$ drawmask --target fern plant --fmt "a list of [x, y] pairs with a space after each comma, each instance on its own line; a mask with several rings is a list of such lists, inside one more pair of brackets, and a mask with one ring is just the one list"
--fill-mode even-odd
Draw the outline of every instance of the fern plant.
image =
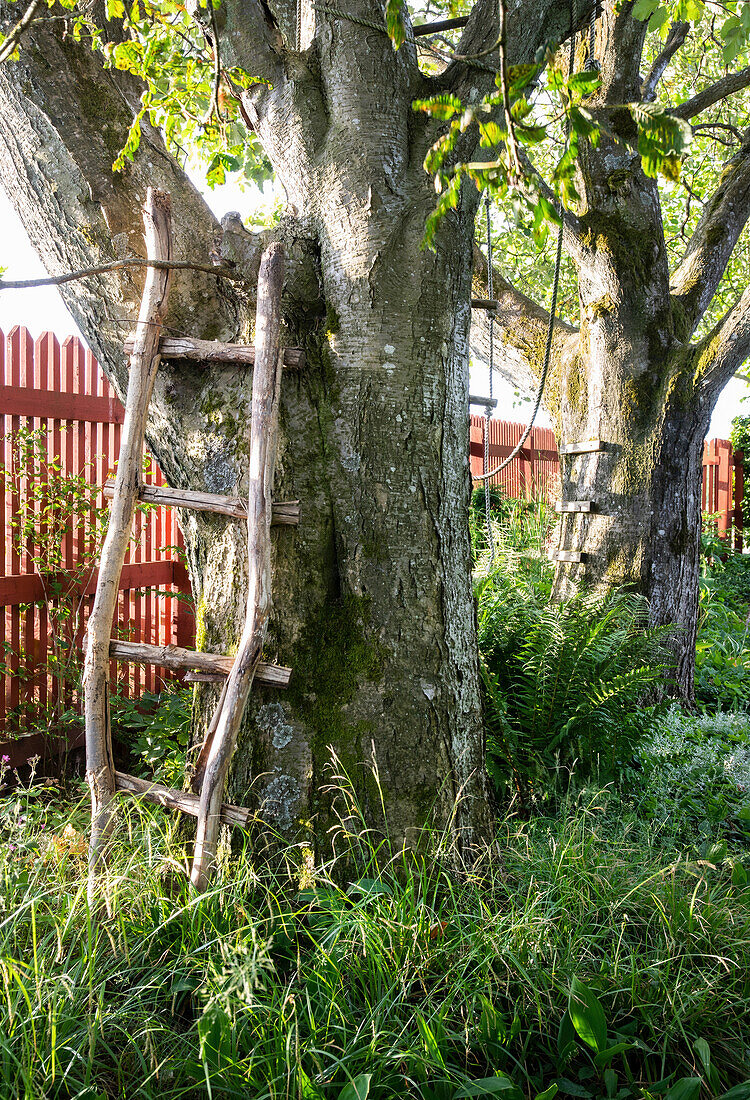
[[622, 592], [579, 595], [558, 604], [548, 603], [548, 579], [534, 582], [511, 555], [501, 555], [498, 565], [477, 581], [480, 664], [486, 717], [488, 766], [501, 798], [518, 797], [522, 810], [549, 792], [555, 777], [575, 772], [581, 778], [615, 779], [653, 720], [655, 705], [645, 705], [642, 700], [669, 676], [669, 658], [665, 642], [666, 628], [649, 627], [647, 602], [640, 597]]

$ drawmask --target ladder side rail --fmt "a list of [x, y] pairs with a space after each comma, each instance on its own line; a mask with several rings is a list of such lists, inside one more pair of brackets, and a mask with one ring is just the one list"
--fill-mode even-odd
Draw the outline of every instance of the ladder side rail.
[[[112, 753], [109, 702], [109, 651], [112, 626], [116, 611], [120, 576], [132, 530], [133, 517], [140, 487], [142, 453], [149, 403], [159, 359], [158, 350], [160, 328], [166, 313], [171, 277], [171, 272], [148, 267], [145, 281], [131, 359], [122, 439], [110, 519], [102, 553], [94, 604], [88, 624], [84, 671], [86, 766], [91, 795], [91, 838], [89, 848], [89, 901], [94, 905], [98, 870], [106, 858], [106, 845], [112, 822], [115, 779]], [[144, 209], [145, 239], [148, 259], [160, 261], [172, 259], [171, 206], [169, 194], [149, 188]]]
[[229, 676], [219, 719], [209, 750], [201, 793], [191, 880], [198, 891], [205, 891], [214, 863], [221, 821], [221, 809], [228, 768], [236, 743], [245, 707], [261, 652], [271, 608], [271, 525], [279, 392], [284, 352], [280, 351], [281, 297], [283, 285], [284, 253], [281, 242], [273, 242], [262, 258], [258, 281], [256, 327], [256, 360], [254, 366], [249, 459], [248, 520], [248, 567], [249, 579], [246, 620], [233, 668]]

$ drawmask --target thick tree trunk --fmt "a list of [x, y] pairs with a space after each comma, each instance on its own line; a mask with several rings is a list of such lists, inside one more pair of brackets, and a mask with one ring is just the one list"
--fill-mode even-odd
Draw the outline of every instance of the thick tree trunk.
[[584, 553], [582, 563], [560, 562], [557, 568], [556, 595], [568, 595], [584, 586], [622, 587], [641, 593], [649, 600], [651, 622], [676, 627], [671, 641], [677, 663], [673, 675], [679, 695], [692, 698], [698, 602], [702, 448], [710, 414], [688, 391], [677, 370], [665, 372], [662, 363], [640, 374], [634, 368], [634, 356], [616, 356], [601, 349], [584, 372], [575, 364], [564, 379], [573, 397], [561, 415], [561, 439], [566, 443], [595, 439], [603, 440], [604, 451], [561, 456], [562, 501], [593, 501], [591, 513], [561, 513], [556, 547]]

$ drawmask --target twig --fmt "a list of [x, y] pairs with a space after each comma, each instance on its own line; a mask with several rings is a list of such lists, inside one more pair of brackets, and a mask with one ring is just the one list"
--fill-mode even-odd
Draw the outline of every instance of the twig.
[[4, 40], [0, 49], [0, 63], [6, 60], [12, 53], [17, 43], [24, 31], [29, 25], [33, 17], [36, 10], [40, 5], [43, 0], [31, 0], [31, 3], [22, 17], [11, 30]]
[[136, 258], [127, 258], [105, 264], [79, 270], [62, 275], [28, 280], [12, 280], [0, 279], [0, 291], [8, 289], [31, 289], [43, 286], [63, 284], [91, 276], [121, 269], [146, 267], [161, 270], [190, 270], [209, 274], [239, 282], [247, 282], [246, 277], [228, 268], [209, 265], [196, 264], [188, 261], [159, 261]]
[[690, 29], [690, 22], [674, 22], [671, 27], [664, 47], [654, 62], [643, 84], [641, 97], [644, 102], [650, 102], [655, 99], [656, 88], [673, 56], [682, 46]]

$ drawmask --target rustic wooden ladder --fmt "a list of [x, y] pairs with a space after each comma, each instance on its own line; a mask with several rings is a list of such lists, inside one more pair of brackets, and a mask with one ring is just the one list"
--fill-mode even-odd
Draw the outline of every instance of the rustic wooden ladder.
[[[177, 809], [197, 817], [197, 832], [191, 879], [200, 892], [207, 887], [214, 864], [221, 824], [246, 825], [252, 811], [223, 802], [227, 773], [253, 681], [280, 686], [288, 684], [292, 670], [260, 661], [271, 605], [271, 525], [298, 523], [299, 501], [273, 505], [272, 494], [282, 366], [301, 366], [304, 354], [298, 349], [280, 349], [281, 307], [284, 262], [283, 245], [274, 242], [263, 255], [258, 278], [255, 347], [161, 338], [171, 282], [171, 271], [149, 266], [134, 338], [126, 342], [130, 367], [122, 440], [115, 481], [104, 488], [112, 501], [109, 524], [102, 554], [93, 609], [88, 623], [84, 675], [87, 776], [91, 790], [92, 820], [89, 854], [89, 900], [95, 906], [99, 872], [106, 857], [116, 791], [139, 795], [167, 808]], [[111, 636], [116, 611], [118, 587], [138, 500], [216, 512], [247, 520], [249, 584], [244, 628], [235, 657], [114, 640]], [[247, 501], [199, 492], [145, 486], [140, 476], [149, 402], [161, 357], [254, 365], [249, 450], [249, 488]], [[197, 761], [192, 794], [114, 771], [109, 710], [109, 664], [112, 659], [152, 663], [173, 669], [194, 670], [191, 679], [224, 679], [225, 683]], [[148, 260], [159, 265], [172, 259], [170, 195], [150, 188], [143, 213]]]

